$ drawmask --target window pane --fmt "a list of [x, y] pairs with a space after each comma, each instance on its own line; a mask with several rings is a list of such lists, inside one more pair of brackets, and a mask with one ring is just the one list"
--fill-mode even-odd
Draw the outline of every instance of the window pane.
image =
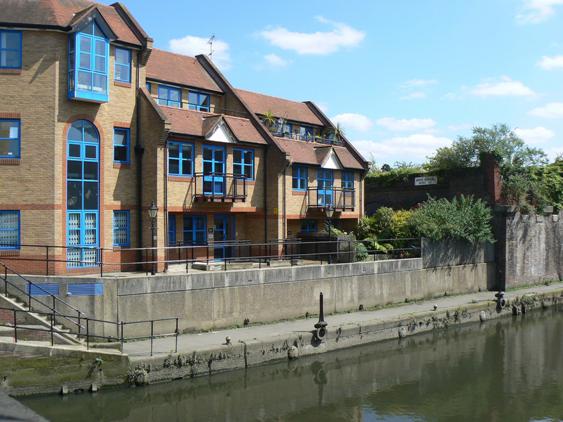
[[87, 122], [84, 126], [84, 141], [89, 142], [98, 142], [98, 134], [96, 129], [93, 124]]
[[96, 159], [97, 157], [97, 148], [94, 146], [90, 145], [86, 145], [85, 148], [85, 158], [90, 159]]
[[19, 50], [21, 47], [21, 33], [17, 32], [3, 32], [2, 34], [0, 47], [3, 48]]
[[78, 161], [73, 161], [69, 160], [68, 162], [67, 160], [67, 179], [81, 179], [82, 177], [82, 162]]
[[127, 152], [127, 148], [123, 146], [115, 146], [114, 149], [114, 161], [126, 162], [128, 161]]
[[81, 52], [80, 57], [80, 61], [79, 66], [80, 68], [90, 70], [91, 66], [91, 64], [90, 60], [91, 56], [89, 53], [85, 53]]
[[70, 144], [69, 147], [69, 157], [80, 158], [80, 146], [75, 144]]
[[95, 53], [96, 55], [105, 56], [106, 52], [106, 45], [105, 41], [97, 40], [95, 42]]
[[179, 156], [179, 145], [177, 144], [169, 144], [169, 157], [176, 158], [180, 157]]
[[116, 58], [116, 63], [119, 64], [129, 65], [129, 50], [122, 49], [120, 48], [116, 48], [115, 52]]
[[80, 141], [82, 140], [82, 130], [83, 126], [81, 121], [76, 121], [78, 122], [74, 122], [69, 130], [68, 137], [69, 140]]
[[179, 160], [174, 159], [170, 159], [169, 162], [169, 173], [172, 174], [179, 174]]
[[180, 101], [180, 91], [176, 89], [170, 89], [169, 88], [168, 95], [169, 100], [176, 102]]
[[13, 139], [19, 137], [19, 126], [18, 122], [12, 121], [0, 121], [0, 138], [4, 138], [5, 139], [9, 138]]
[[81, 197], [82, 187], [82, 182], [77, 182], [71, 181], [67, 183], [67, 209], [82, 209]]
[[92, 80], [92, 74], [88, 72], [80, 71], [78, 71], [78, 88], [84, 90], [91, 90]]
[[188, 97], [188, 101], [190, 105], [197, 105], [198, 101], [198, 94], [193, 92], [189, 92]]
[[182, 174], [185, 175], [191, 175], [192, 173], [192, 167], [191, 160], [187, 160], [185, 158], [182, 162]]
[[246, 152], [244, 156], [244, 160], [245, 164], [252, 164], [253, 159], [252, 161], [253, 154], [249, 151], [247, 152]]
[[200, 94], [199, 97], [199, 105], [208, 107], [210, 103], [210, 96], [205, 94]]
[[92, 90], [96, 92], [106, 92], [106, 89], [107, 79], [106, 75], [96, 74], [94, 74], [93, 85]]
[[9, 50], [7, 51], [3, 51], [2, 53], [3, 59], [1, 65], [7, 67], [20, 67], [21, 63], [20, 62], [20, 51], [17, 51]]
[[126, 146], [127, 142], [127, 132], [123, 130], [115, 129], [114, 132], [114, 145]]
[[203, 159], [206, 160], [211, 160], [212, 158], [212, 150], [209, 148], [203, 148]]
[[129, 68], [122, 65], [116, 65], [115, 72], [115, 79], [119, 81], [125, 82], [129, 82]]
[[204, 174], [211, 174], [212, 172], [212, 164], [209, 162], [204, 162], [203, 165], [203, 170]]
[[98, 174], [98, 163], [94, 162], [85, 162], [84, 165], [84, 179], [89, 180], [97, 180]]
[[253, 178], [252, 169], [252, 167], [250, 166], [245, 166], [244, 174], [246, 178]]
[[88, 37], [83, 36], [79, 36], [80, 42], [80, 51], [84, 53], [90, 54], [91, 52], [91, 39]]
[[88, 209], [92, 210], [98, 208], [98, 182], [84, 182], [84, 209]]
[[105, 74], [106, 68], [106, 60], [104, 56], [95, 56], [95, 65], [94, 70], [100, 72], [104, 72]]
[[241, 164], [233, 164], [233, 173], [236, 175], [242, 175], [242, 168]]

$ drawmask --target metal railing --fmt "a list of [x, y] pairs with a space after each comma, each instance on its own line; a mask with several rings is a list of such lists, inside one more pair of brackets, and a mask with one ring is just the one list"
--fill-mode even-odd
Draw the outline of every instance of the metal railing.
[[[177, 353], [178, 349], [179, 323], [179, 318], [165, 318], [135, 321], [109, 321], [85, 317], [81, 319], [85, 325], [85, 331], [77, 335], [77, 338], [85, 339], [87, 351], [91, 346], [92, 340], [97, 340], [101, 344], [100, 340], [110, 342], [118, 343], [120, 351], [123, 353], [124, 349], [124, 344], [131, 341], [150, 340], [150, 355], [153, 356], [154, 352], [154, 338], [175, 337], [175, 345], [174, 352]], [[15, 343], [22, 340], [18, 333], [21, 335], [22, 331], [43, 332], [49, 333], [51, 346], [54, 346], [56, 335], [70, 334], [57, 328], [56, 327], [56, 318], [62, 316], [69, 320], [75, 317], [54, 312], [40, 312], [34, 311], [34, 314], [44, 317], [49, 321], [49, 327], [40, 327], [32, 326], [28, 323], [18, 323], [18, 314], [28, 315], [29, 311], [5, 307], [0, 307], [0, 311], [3, 311], [4, 316], [10, 313], [12, 314], [12, 322], [11, 326], [7, 321], [0, 321], [0, 326], [8, 327], [13, 329], [13, 338]], [[91, 331], [91, 326], [96, 323], [101, 324], [108, 324], [116, 329], [116, 336], [96, 334]], [[149, 335], [125, 336], [126, 327], [140, 324], [147, 325]], [[172, 333], [155, 334], [155, 324], [174, 321], [175, 328]]]
[[316, 187], [307, 188], [307, 208], [325, 208], [329, 207], [336, 211], [354, 211], [355, 207], [355, 191], [354, 189], [339, 187], [322, 188]]
[[284, 132], [276, 128], [270, 128], [269, 130], [273, 136], [281, 138], [317, 143], [329, 145], [341, 145], [344, 143], [335, 137], [325, 137], [317, 135], [305, 134], [296, 133], [292, 132]]
[[[194, 263], [203, 263], [215, 266], [221, 265], [222, 269], [227, 270], [235, 264], [248, 263], [256, 264], [260, 268], [282, 260], [291, 265], [296, 265], [299, 260], [311, 264], [320, 263], [353, 262], [357, 259], [359, 244], [372, 259], [379, 259], [383, 257], [400, 258], [420, 256], [421, 246], [421, 238], [391, 239], [380, 239], [377, 245], [363, 240], [329, 238], [327, 234], [316, 238], [308, 234], [302, 234], [301, 238], [279, 239], [266, 242], [251, 242], [244, 240], [205, 241], [198, 245], [191, 244], [149, 248], [96, 248], [99, 259], [95, 264], [101, 277], [107, 272], [142, 271], [148, 274], [154, 265], [159, 266], [184, 265], [187, 273]], [[20, 252], [20, 256], [2, 257], [5, 262], [9, 262], [12, 266], [20, 262], [40, 262], [39, 267], [45, 266], [47, 276], [53, 264], [66, 263], [66, 268], [71, 272], [76, 270], [75, 266], [78, 261], [65, 259], [66, 254], [62, 257], [48, 255], [44, 257], [28, 256]], [[119, 263], [103, 257], [113, 253], [120, 253]], [[71, 247], [42, 245], [43, 248], [59, 248], [63, 250]], [[82, 262], [87, 269], [92, 267], [92, 261]], [[21, 252], [24, 252], [27, 245], [21, 245]], [[381, 248], [380, 242], [388, 244], [385, 248]], [[31, 245], [32, 248], [42, 247], [37, 245]], [[153, 259], [153, 252], [157, 256]]]
[[247, 179], [245, 176], [226, 173], [196, 173], [191, 181], [194, 185], [193, 194], [195, 200], [215, 201], [226, 202], [224, 201], [243, 202], [246, 200], [247, 192]]

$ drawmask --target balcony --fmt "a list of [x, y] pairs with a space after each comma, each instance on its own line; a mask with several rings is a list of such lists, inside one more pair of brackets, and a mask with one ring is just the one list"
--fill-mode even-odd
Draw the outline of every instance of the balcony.
[[307, 205], [308, 209], [319, 209], [331, 207], [336, 211], [354, 211], [355, 201], [355, 190], [353, 189], [337, 187], [325, 188], [314, 187], [307, 189]]
[[297, 140], [301, 141], [317, 143], [329, 145], [342, 145], [342, 141], [333, 136], [331, 137], [326, 137], [311, 135], [310, 134], [304, 135], [297, 133], [291, 133], [278, 131], [274, 129], [270, 130], [271, 134], [276, 137]]
[[247, 179], [242, 175], [238, 175], [223, 173], [196, 173], [193, 178], [194, 188], [194, 201], [209, 202], [245, 202], [247, 194]]

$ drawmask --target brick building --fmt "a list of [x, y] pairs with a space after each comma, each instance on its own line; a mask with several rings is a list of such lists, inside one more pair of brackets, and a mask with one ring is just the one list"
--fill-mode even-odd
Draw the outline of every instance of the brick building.
[[[152, 40], [122, 4], [103, 5], [84, 0], [0, 0], [0, 213], [0, 259], [26, 273], [46, 273], [45, 257], [49, 254], [48, 272], [53, 273], [88, 273], [99, 260], [117, 271], [120, 263], [142, 259], [136, 248], [151, 247], [151, 220], [147, 211], [153, 202], [157, 205], [156, 230], [159, 261], [166, 259], [165, 245], [201, 245], [207, 249], [208, 242], [235, 241], [266, 242], [320, 230], [326, 208], [334, 210], [334, 221], [344, 229], [351, 229], [363, 212], [363, 180], [367, 164], [343, 136], [336, 136], [334, 126], [312, 102], [297, 102], [235, 89], [206, 56], [188, 57], [151, 48]], [[210, 248], [212, 256], [220, 257], [233, 252], [225, 247]]]

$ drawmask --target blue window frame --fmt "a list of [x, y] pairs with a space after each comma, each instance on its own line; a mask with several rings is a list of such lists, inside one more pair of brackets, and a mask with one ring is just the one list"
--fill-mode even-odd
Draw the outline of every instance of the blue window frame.
[[11, 249], [20, 249], [20, 210], [0, 210], [0, 250]]
[[297, 165], [292, 167], [292, 186], [293, 190], [305, 191], [308, 187], [308, 167]]
[[317, 232], [317, 221], [315, 220], [303, 220], [301, 224], [301, 232], [304, 233], [313, 233]]
[[127, 128], [114, 128], [113, 146], [114, 148], [114, 162], [117, 163], [128, 164], [130, 161], [130, 130]]
[[300, 139], [305, 140], [312, 140], [313, 138], [314, 130], [312, 127], [308, 126], [300, 126], [299, 131], [299, 133]]
[[196, 91], [192, 91], [190, 90], [188, 94], [188, 108], [191, 110], [204, 111], [209, 112], [211, 104], [211, 96], [208, 94]]
[[0, 30], [0, 69], [22, 69], [22, 31]]
[[168, 175], [185, 176], [193, 176], [194, 145], [189, 143], [171, 141], [168, 144]]
[[67, 267], [76, 268], [96, 265], [97, 259], [97, 254], [99, 218], [98, 214], [99, 178], [99, 135], [97, 130], [91, 122], [84, 120], [78, 120], [73, 123], [69, 129], [67, 137], [67, 233]]
[[354, 173], [351, 171], [343, 171], [342, 174], [342, 188], [351, 190], [354, 189]]
[[0, 158], [20, 158], [20, 127], [21, 125], [20, 120], [16, 119], [0, 119]]
[[130, 210], [115, 210], [113, 213], [113, 245], [120, 247], [130, 247]]
[[152, 91], [152, 86], [151, 82], [146, 82], [146, 87], [150, 94]]
[[332, 169], [326, 169], [320, 168], [317, 172], [317, 183], [318, 189], [317, 193], [318, 199], [318, 206], [324, 206], [333, 205], [334, 195], [333, 185], [334, 183], [334, 174]]
[[81, 31], [71, 36], [69, 48], [69, 98], [74, 99], [79, 99], [98, 102], [107, 102], [109, 98], [108, 91], [109, 41], [94, 20]]
[[236, 175], [243, 176], [248, 180], [254, 180], [254, 150], [250, 149], [233, 148], [233, 174]]
[[158, 95], [157, 100], [158, 104], [166, 106], [181, 108], [181, 89], [165, 85], [158, 85]]
[[225, 179], [225, 162], [226, 150], [224, 146], [210, 145], [203, 145], [202, 149], [203, 177], [203, 189], [204, 195], [219, 196], [224, 195], [226, 186]]
[[177, 243], [177, 233], [176, 218], [176, 214], [169, 213], [168, 216], [168, 245], [171, 246], [175, 246]]
[[131, 81], [131, 50], [123, 48], [115, 47], [115, 58], [114, 75], [114, 79], [121, 82], [130, 83]]
[[198, 215], [184, 214], [183, 223], [184, 221], [183, 237], [184, 235], [184, 245], [203, 245], [207, 243], [207, 223], [205, 215]]

